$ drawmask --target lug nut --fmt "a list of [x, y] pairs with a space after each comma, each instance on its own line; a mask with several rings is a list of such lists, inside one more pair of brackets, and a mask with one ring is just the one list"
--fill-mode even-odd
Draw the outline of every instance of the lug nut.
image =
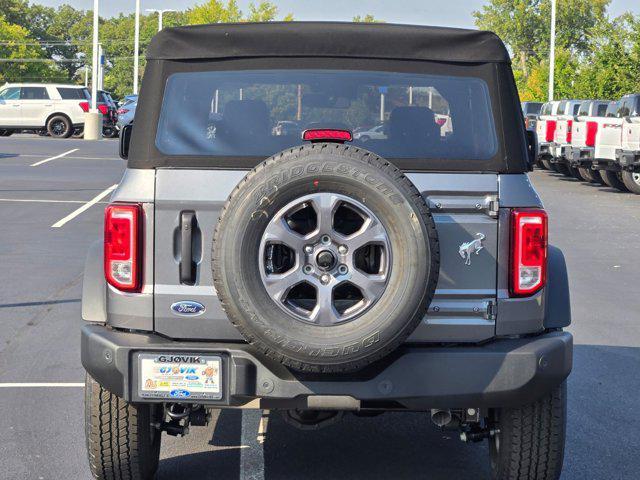
[[330, 239], [329, 235], [323, 235], [321, 238], [321, 242], [326, 245], [331, 243], [331, 237]]
[[320, 279], [323, 284], [328, 284], [330, 280], [330, 276], [327, 274], [323, 274]]
[[304, 248], [304, 252], [308, 254], [311, 254], [313, 251], [313, 246], [309, 245], [306, 245]]
[[344, 275], [348, 273], [348, 269], [347, 265], [343, 264], [340, 264], [338, 268], [338, 273], [342, 275]]
[[313, 268], [312, 266], [308, 264], [303, 267], [303, 273], [307, 274], [311, 274], [313, 272]]
[[343, 255], [347, 253], [348, 251], [348, 247], [345, 245], [340, 245], [338, 248], [338, 252]]

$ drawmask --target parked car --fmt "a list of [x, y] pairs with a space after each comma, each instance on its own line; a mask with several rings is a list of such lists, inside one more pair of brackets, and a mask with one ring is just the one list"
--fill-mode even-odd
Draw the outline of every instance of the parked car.
[[537, 163], [539, 167], [554, 170], [550, 161], [553, 155], [552, 149], [554, 140], [556, 125], [556, 116], [562, 113], [561, 106], [561, 101], [550, 101], [543, 104], [536, 124], [537, 148]]
[[567, 176], [572, 176], [564, 157], [567, 148], [571, 143], [571, 127], [573, 120], [577, 114], [583, 100], [577, 100], [561, 100], [558, 106], [558, 110], [554, 120], [555, 126], [553, 140], [550, 144], [550, 156], [548, 161], [552, 169]]
[[[105, 235], [90, 248], [83, 282], [81, 359], [87, 372], [84, 416], [89, 465], [95, 478], [153, 478], [158, 464], [162, 434], [187, 435], [190, 427], [206, 425], [212, 409], [263, 408], [304, 430], [325, 426], [348, 414], [421, 412], [440, 428], [452, 430], [465, 442], [487, 442], [493, 478], [556, 480], [561, 476], [567, 417], [566, 380], [572, 368], [572, 335], [562, 330], [570, 324], [569, 288], [563, 252], [548, 245], [547, 214], [526, 175], [535, 160], [535, 137], [524, 128], [514, 86], [509, 53], [496, 34], [482, 31], [385, 24], [288, 22], [264, 24], [223, 24], [163, 29], [149, 44], [138, 119], [120, 133], [120, 151], [128, 166], [105, 211]], [[385, 137], [366, 142], [352, 141], [352, 127], [379, 116], [382, 91], [392, 98]], [[271, 126], [297, 112], [296, 90], [314, 94], [315, 105], [302, 101], [301, 116], [309, 126], [303, 139], [273, 134]], [[443, 136], [426, 93], [436, 90], [450, 107], [452, 133]], [[215, 136], [209, 133], [212, 98], [216, 100]], [[238, 99], [238, 90], [251, 84], [251, 98]], [[413, 87], [412, 103], [405, 93]]]
[[525, 122], [525, 126], [527, 129], [535, 131], [536, 129], [536, 124], [538, 116], [542, 108], [543, 102], [524, 101], [526, 102], [521, 102], [521, 106]]
[[362, 130], [358, 130], [354, 131], [354, 138], [363, 142], [366, 142], [372, 139], [376, 139], [380, 140], [382, 139], [386, 139], [385, 126], [381, 124], [368, 129]]
[[116, 128], [120, 131], [123, 127], [132, 123], [134, 119], [137, 106], [138, 96], [134, 95], [125, 98], [117, 111], [117, 119]]
[[595, 135], [598, 125], [598, 121], [606, 117], [607, 112], [610, 105], [616, 103], [609, 100], [587, 100], [582, 103], [577, 115], [573, 120], [571, 130], [571, 145], [567, 147], [562, 159], [567, 162], [569, 170], [579, 179], [590, 182], [602, 183], [603, 181], [599, 172], [592, 169], [593, 157], [595, 142]]
[[273, 134], [277, 136], [289, 136], [291, 135], [299, 137], [302, 133], [302, 128], [298, 122], [292, 121], [282, 120], [284, 121], [279, 121], [273, 129]]
[[45, 130], [50, 136], [58, 138], [67, 138], [73, 134], [74, 128], [83, 126], [85, 109], [90, 95], [85, 87], [74, 85], [34, 83], [7, 83], [0, 90], [0, 135], [5, 136], [21, 130]]
[[[97, 110], [101, 113], [103, 125], [102, 128], [102, 136], [108, 138], [113, 138], [117, 136], [118, 132], [116, 128], [117, 117], [117, 109], [116, 104], [109, 92], [102, 90], [98, 90], [97, 105]], [[75, 128], [73, 134], [73, 138], [82, 138], [84, 135], [84, 125]], [[89, 110], [91, 102], [90, 100], [83, 105], [83, 109]]]
[[620, 166], [620, 170], [621, 179], [628, 190], [636, 194], [640, 194], [640, 94], [631, 94], [623, 97], [621, 107], [618, 113], [623, 118], [621, 136], [621, 148], [616, 150], [616, 161]]

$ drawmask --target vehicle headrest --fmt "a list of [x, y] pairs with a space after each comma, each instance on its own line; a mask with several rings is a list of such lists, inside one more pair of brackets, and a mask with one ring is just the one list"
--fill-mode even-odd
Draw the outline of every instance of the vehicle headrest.
[[409, 106], [405, 107], [397, 107], [391, 112], [389, 121], [388, 132], [389, 137], [393, 139], [408, 138], [415, 140], [434, 137], [439, 134], [439, 128], [435, 121], [435, 116], [433, 111], [426, 107]]
[[223, 120], [226, 128], [229, 132], [238, 133], [242, 133], [248, 135], [269, 135], [269, 115], [267, 107], [264, 101], [258, 100], [233, 100], [226, 103], [223, 113]]

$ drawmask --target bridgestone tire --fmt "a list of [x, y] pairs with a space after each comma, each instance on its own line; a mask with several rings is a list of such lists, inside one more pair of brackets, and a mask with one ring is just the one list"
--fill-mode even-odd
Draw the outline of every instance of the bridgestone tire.
[[[383, 357], [401, 345], [423, 318], [434, 295], [439, 269], [439, 244], [434, 222], [424, 198], [406, 176], [392, 164], [363, 149], [336, 144], [311, 144], [285, 151], [270, 158], [248, 173], [231, 194], [222, 211], [214, 234], [212, 261], [214, 284], [220, 300], [229, 318], [246, 340], [266, 355], [296, 370], [316, 372], [343, 372], [357, 370]], [[305, 322], [288, 313], [268, 294], [259, 270], [259, 247], [263, 233], [271, 220], [283, 208], [304, 195], [327, 192], [358, 200], [372, 211], [386, 230], [392, 257], [391, 266], [386, 286], [374, 304], [360, 315], [343, 323], [321, 325]]]
[[[64, 115], [55, 115], [51, 117], [47, 123], [47, 131], [50, 136], [54, 138], [69, 138], [73, 133], [73, 127], [71, 122], [69, 118]], [[62, 128], [58, 129], [57, 126], [62, 125]]]
[[161, 432], [151, 425], [158, 420], [156, 412], [158, 408], [149, 404], [131, 404], [105, 390], [90, 376], [86, 374], [85, 385], [85, 427], [86, 445], [91, 473], [96, 480], [152, 480], [158, 467], [161, 438]]
[[603, 182], [608, 186], [623, 192], [628, 192], [629, 190], [625, 185], [623, 181], [619, 172], [604, 170], [600, 171]]
[[556, 480], [560, 478], [563, 463], [566, 432], [567, 405], [566, 400], [566, 382], [554, 391], [534, 403], [518, 408], [506, 408], [495, 411], [497, 423], [494, 427], [500, 429], [496, 437], [489, 439], [492, 475], [493, 480]]
[[635, 194], [640, 195], [640, 174], [638, 173], [624, 171], [621, 173], [621, 177], [624, 184], [629, 191]]

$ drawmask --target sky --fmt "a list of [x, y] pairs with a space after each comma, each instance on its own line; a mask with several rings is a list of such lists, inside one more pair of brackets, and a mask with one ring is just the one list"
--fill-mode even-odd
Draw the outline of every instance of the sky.
[[[472, 12], [481, 8], [485, 1], [481, 0], [420, 0], [270, 0], [279, 7], [279, 15], [283, 16], [288, 13], [293, 13], [295, 20], [335, 20], [349, 21], [356, 15], [372, 14], [378, 19], [388, 22], [433, 25], [467, 28], [474, 28]], [[99, 9], [101, 16], [116, 16], [120, 13], [129, 13], [135, 11], [135, 0], [101, 0]], [[148, 8], [171, 8], [181, 10], [205, 1], [203, 0], [141, 0], [142, 11]], [[609, 9], [610, 15], [615, 17], [626, 11], [631, 11], [640, 15], [640, 0], [613, 0]], [[31, 0], [31, 2], [50, 6], [69, 4], [77, 9], [93, 9], [93, 0]], [[243, 11], [247, 10], [250, 0], [237, 0]]]

